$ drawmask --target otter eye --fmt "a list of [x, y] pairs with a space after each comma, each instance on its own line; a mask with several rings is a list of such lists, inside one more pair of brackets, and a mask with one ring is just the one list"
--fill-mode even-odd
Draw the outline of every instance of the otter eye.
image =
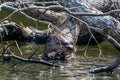
[[73, 42], [70, 42], [71, 45], [73, 45]]
[[64, 42], [61, 44], [66, 45], [73, 45], [73, 42], [68, 43]]
[[73, 51], [73, 47], [66, 46], [65, 48], [69, 50]]
[[64, 45], [69, 45], [69, 43], [65, 42], [61, 43]]

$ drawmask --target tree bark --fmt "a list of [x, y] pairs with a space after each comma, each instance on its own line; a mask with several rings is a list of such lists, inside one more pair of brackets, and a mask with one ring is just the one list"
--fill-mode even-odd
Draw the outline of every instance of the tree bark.
[[[31, 9], [29, 10], [24, 11], [25, 13], [25, 14], [29, 15], [29, 16], [39, 20], [47, 21], [52, 23], [57, 26], [60, 30], [63, 30], [64, 32], [62, 33], [66, 34], [66, 33], [65, 31], [64, 30], [69, 27], [69, 29], [72, 31], [66, 32], [69, 33], [73, 32], [72, 33], [72, 36], [70, 37], [75, 36], [73, 37], [77, 36], [79, 37], [75, 39], [77, 39], [77, 44], [80, 44], [78, 45], [83, 44], [87, 44], [89, 39], [90, 39], [91, 34], [89, 32], [86, 26], [82, 25], [80, 25], [84, 27], [80, 28], [80, 31], [78, 28], [76, 33], [75, 31], [75, 27], [74, 29], [73, 26], [76, 27], [76, 25], [73, 25], [77, 23], [75, 22], [74, 24], [73, 20], [74, 21], [71, 17], [71, 21], [70, 18], [69, 20], [70, 16], [67, 16], [66, 13], [63, 12], [59, 13], [61, 12], [57, 13], [52, 11], [46, 11], [46, 14], [43, 9], [43, 11], [39, 10], [32, 9], [31, 11]], [[104, 37], [100, 34], [97, 32], [93, 30], [92, 31], [92, 32], [99, 44], [100, 43], [103, 41], [104, 41]], [[92, 38], [91, 39], [90, 44], [95, 45], [96, 45], [96, 41]], [[47, 19], [49, 16], [49, 20]], [[34, 16], [33, 14], [34, 12]]]
[[[82, 0], [84, 3], [86, 1], [87, 2], [99, 10], [103, 12], [107, 12], [115, 9], [120, 9], [120, 0], [94, 0], [96, 1], [92, 0]], [[120, 13], [112, 13], [111, 16], [112, 16], [118, 20], [120, 21]]]
[[0, 37], [2, 41], [16, 40], [19, 41], [23, 41], [39, 44], [45, 44], [46, 42], [46, 41], [50, 35], [51, 33], [50, 34], [49, 30], [37, 31], [39, 30], [33, 30], [27, 27], [26, 28], [23, 26], [21, 26], [15, 23], [11, 22], [10, 23], [8, 22], [6, 23], [2, 23], [2, 25], [0, 25], [1, 29], [0, 27], [0, 34], [1, 32]]
[[110, 11], [112, 9], [119, 9], [120, 7], [120, 1], [118, 0], [94, 0], [96, 1], [92, 0], [82, 0], [80, 1], [86, 2], [90, 4], [99, 10], [100, 10], [104, 12]]
[[[100, 33], [104, 35], [109, 35], [113, 37], [113, 38], [119, 42], [120, 40], [120, 38], [118, 37], [120, 34], [120, 22], [114, 18], [110, 16], [87, 16], [73, 15], [80, 18], [79, 19], [83, 20], [84, 21], [91, 27], [95, 27], [97, 29], [93, 29]], [[75, 1], [71, 2], [73, 1], [66, 0], [68, 4], [67, 5], [66, 3], [67, 7], [71, 8], [69, 7], [74, 7], [81, 6], [78, 8], [73, 10], [76, 12], [80, 12], [91, 13], [96, 13], [97, 14], [102, 13], [102, 12], [98, 10], [95, 8], [94, 8], [90, 5], [86, 3], [81, 3], [83, 2], [79, 3]], [[75, 4], [77, 5], [74, 5]]]

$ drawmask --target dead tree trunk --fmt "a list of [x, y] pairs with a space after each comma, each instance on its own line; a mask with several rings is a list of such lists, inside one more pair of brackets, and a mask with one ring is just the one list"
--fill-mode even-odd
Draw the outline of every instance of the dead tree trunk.
[[45, 44], [46, 42], [46, 41], [50, 35], [52, 33], [48, 30], [39, 31], [37, 30], [33, 30], [27, 27], [25, 29], [25, 27], [12, 22], [8, 23], [10, 22], [5, 23], [7, 22], [1, 24], [3, 25], [0, 25], [0, 32], [1, 34], [0, 35], [1, 41], [7, 41], [12, 40], [23, 41], [39, 44]]
[[79, 0], [85, 2], [86, 2], [90, 4], [99, 10], [100, 10], [104, 12], [109, 11], [114, 8], [115, 9], [119, 9], [120, 7], [120, 1], [118, 0], [94, 0], [96, 1], [92, 0]]
[[[115, 9], [120, 9], [120, 0], [82, 0], [80, 1], [87, 2], [99, 10], [103, 12], [107, 12]], [[111, 16], [112, 16], [118, 20], [120, 21], [120, 13], [112, 13]]]
[[[98, 32], [104, 35], [109, 35], [113, 37], [116, 41], [120, 42], [120, 37], [119, 39], [120, 31], [120, 22], [114, 18], [110, 16], [92, 16], [88, 15], [90, 16], [84, 16], [86, 15], [83, 16], [78, 14], [73, 16], [80, 17], [78, 18], [84, 21], [88, 24], [90, 28], [92, 28]], [[87, 4], [80, 2], [82, 3], [75, 2], [77, 1], [72, 1], [66, 0], [68, 4], [67, 5], [66, 3], [67, 7], [71, 8], [69, 7], [75, 7], [79, 6], [79, 8], [75, 9], [74, 10], [74, 11], [79, 12], [92, 13], [96, 13], [97, 14], [102, 13], [102, 12], [92, 7], [91, 5]]]

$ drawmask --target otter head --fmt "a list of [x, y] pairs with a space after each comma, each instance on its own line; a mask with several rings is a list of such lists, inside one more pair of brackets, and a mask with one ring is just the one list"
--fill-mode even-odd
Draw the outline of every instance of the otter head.
[[54, 35], [51, 35], [47, 41], [46, 45], [45, 46], [44, 53], [42, 57], [43, 59], [48, 60], [71, 60], [69, 59], [73, 58], [75, 50], [75, 47], [73, 43], [74, 43], [72, 38], [68, 36], [60, 34], [56, 35], [57, 34], [52, 34]]

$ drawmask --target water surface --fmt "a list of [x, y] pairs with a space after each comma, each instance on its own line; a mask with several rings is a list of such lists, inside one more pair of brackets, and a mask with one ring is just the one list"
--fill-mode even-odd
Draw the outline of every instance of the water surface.
[[[0, 80], [119, 80], [120, 76], [120, 70], [119, 72], [120, 67], [117, 68], [112, 75], [110, 74], [105, 73], [97, 74], [88, 74], [89, 71], [97, 67], [105, 66], [111, 64], [109, 63], [113, 62], [117, 55], [118, 55], [116, 51], [113, 49], [106, 48], [102, 49], [103, 55], [104, 53], [104, 58], [100, 58], [98, 57], [99, 53], [99, 48], [98, 50], [97, 46], [90, 46], [88, 49], [87, 54], [88, 58], [86, 58], [83, 56], [84, 50], [81, 50], [86, 46], [79, 46], [76, 55], [76, 59], [68, 62], [61, 61], [55, 62], [56, 64], [60, 65], [60, 68], [50, 67], [49, 67], [45, 65], [38, 64], [32, 63], [27, 63], [23, 62], [20, 64], [11, 68], [11, 66], [20, 61], [14, 60], [12, 62], [4, 64], [1, 61], [0, 64]], [[21, 44], [21, 47], [20, 47], [24, 54], [23, 55], [24, 57], [28, 57], [32, 52], [32, 48], [33, 50], [39, 46], [40, 45], [23, 44]], [[19, 53], [15, 47], [16, 46], [11, 47], [12, 51], [16, 54], [16, 52], [18, 56], [19, 54]], [[42, 46], [38, 52], [38, 53], [42, 53], [44, 46]]]

